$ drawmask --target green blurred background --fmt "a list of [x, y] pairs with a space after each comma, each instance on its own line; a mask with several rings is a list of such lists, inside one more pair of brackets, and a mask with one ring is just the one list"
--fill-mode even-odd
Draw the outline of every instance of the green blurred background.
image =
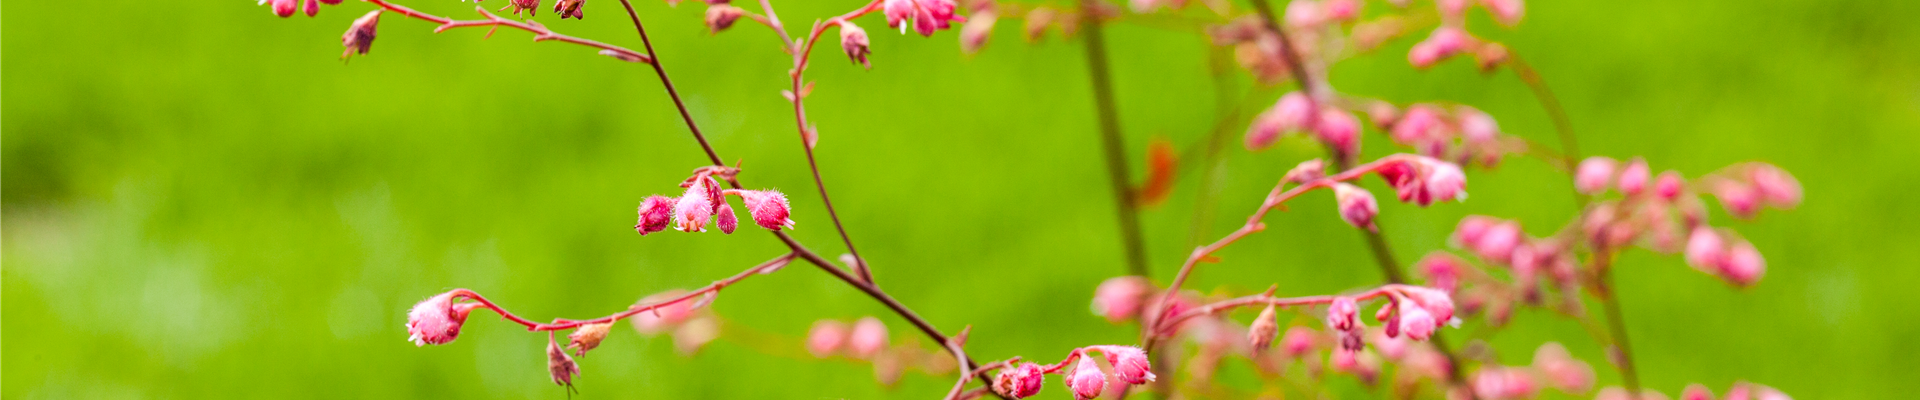
[[[418, 300], [450, 288], [470, 287], [535, 318], [599, 316], [660, 290], [696, 287], [781, 253], [780, 244], [760, 233], [634, 235], [634, 205], [705, 162], [651, 71], [568, 45], [530, 43], [523, 31], [431, 33], [431, 24], [387, 14], [372, 54], [343, 65], [337, 38], [366, 3], [325, 7], [318, 18], [279, 19], [250, 2], [110, 2], [73, 10], [68, 2], [12, 1], [0, 6], [4, 245], [1, 397], [562, 398], [545, 374], [540, 337], [494, 318], [477, 316], [454, 344], [420, 349], [405, 341], [404, 310]], [[1476, 10], [1475, 31], [1507, 43], [1540, 70], [1568, 107], [1587, 154], [1645, 158], [1693, 177], [1741, 160], [1769, 160], [1793, 172], [1807, 188], [1805, 205], [1743, 223], [1715, 211], [1715, 223], [1737, 229], [1763, 249], [1770, 269], [1759, 287], [1737, 291], [1668, 257], [1629, 252], [1617, 273], [1645, 383], [1671, 395], [1691, 381], [1717, 388], [1747, 378], [1804, 398], [1891, 398], [1920, 392], [1910, 364], [1920, 335], [1914, 195], [1920, 105], [1920, 3], [1904, 1], [1533, 1], [1518, 30], [1496, 29]], [[870, 16], [875, 67], [865, 72], [829, 48], [818, 51], [809, 111], [822, 130], [819, 161], [848, 228], [885, 288], [948, 332], [972, 324], [975, 356], [1054, 359], [1074, 345], [1133, 342], [1136, 332], [1087, 313], [1094, 285], [1123, 271], [1081, 46], [1054, 36], [1030, 46], [1005, 19], [984, 54], [963, 56], [951, 30], [929, 39], [894, 34]], [[713, 307], [738, 331], [783, 341], [724, 339], [693, 357], [679, 356], [665, 337], [643, 338], [623, 327], [582, 363], [585, 398], [925, 398], [944, 393], [951, 379], [910, 373], [895, 389], [876, 385], [864, 364], [814, 360], [793, 349], [815, 319], [882, 315], [898, 341], [930, 346], [876, 303], [812, 268], [793, 268], [728, 289]], [[766, 31], [748, 24], [714, 37], [701, 27], [701, 6], [637, 4], [693, 113], [726, 160], [744, 160], [748, 185], [783, 189], [794, 198], [798, 238], [830, 257], [843, 252], [810, 181], [781, 89], [789, 62]], [[1276, 283], [1284, 294], [1320, 294], [1375, 285], [1381, 278], [1354, 230], [1335, 218], [1330, 196], [1314, 194], [1266, 220], [1273, 228], [1222, 253], [1226, 263], [1204, 267], [1191, 287], [1242, 294]], [[1121, 117], [1136, 169], [1152, 136], [1185, 147], [1202, 140], [1216, 117], [1205, 44], [1198, 35], [1122, 23], [1108, 29]], [[1443, 246], [1453, 221], [1472, 212], [1518, 218], [1543, 235], [1574, 212], [1567, 178], [1536, 159], [1516, 159], [1495, 170], [1470, 171], [1472, 201], [1427, 208], [1383, 203], [1382, 226], [1403, 262]], [[1343, 91], [1398, 101], [1454, 100], [1487, 110], [1510, 132], [1555, 144], [1546, 115], [1510, 72], [1483, 76], [1461, 61], [1423, 72], [1406, 67], [1402, 40], [1380, 53], [1339, 64], [1332, 79]], [[1301, 139], [1257, 155], [1240, 149], [1234, 125], [1220, 195], [1203, 237], [1210, 241], [1239, 223], [1281, 173], [1318, 150]], [[1551, 315], [1524, 311], [1493, 343], [1506, 363], [1526, 363], [1535, 345], [1559, 340], [1598, 368], [1603, 385], [1619, 382], [1579, 325]], [[1199, 175], [1187, 170], [1170, 201], [1143, 214], [1154, 275], [1170, 276], [1188, 250]], [[615, 2], [596, 0], [580, 22], [538, 17], [563, 32], [638, 47]], [[858, 5], [849, 1], [787, 1], [781, 13], [795, 27]], [[438, 0], [411, 3], [421, 10], [467, 18], [470, 4]], [[1376, 397], [1348, 379], [1334, 379], [1340, 397]], [[1369, 133], [1369, 156], [1392, 151], [1380, 135]], [[1055, 377], [1041, 398], [1068, 398]], [[1256, 390], [1241, 372], [1228, 381]]]

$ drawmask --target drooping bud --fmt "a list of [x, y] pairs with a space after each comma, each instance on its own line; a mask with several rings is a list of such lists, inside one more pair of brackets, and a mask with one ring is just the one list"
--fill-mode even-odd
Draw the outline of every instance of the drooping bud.
[[868, 34], [861, 28], [849, 21], [843, 21], [839, 23], [840, 29], [841, 46], [850, 59], [866, 68], [871, 68], [868, 56], [871, 52]]
[[992, 11], [983, 11], [974, 13], [961, 28], [959, 38], [963, 52], [967, 54], [977, 53], [987, 42], [997, 18]]
[[1524, 5], [1523, 0], [1481, 0], [1481, 2], [1500, 23], [1507, 26], [1513, 26], [1519, 23], [1524, 14]]
[[1398, 325], [1408, 338], [1418, 341], [1425, 341], [1438, 329], [1439, 323], [1435, 320], [1435, 316], [1424, 308], [1407, 302], [1401, 302]]
[[1458, 53], [1466, 48], [1470, 39], [1464, 30], [1451, 26], [1442, 26], [1431, 33], [1428, 38], [1414, 45], [1409, 52], [1408, 61], [1417, 68], [1426, 68]]
[[1103, 282], [1097, 287], [1091, 306], [1093, 313], [1105, 317], [1109, 322], [1117, 323], [1133, 319], [1139, 315], [1143, 301], [1155, 288], [1143, 277], [1130, 275], [1111, 278]]
[[539, 0], [508, 0], [509, 4], [510, 12], [518, 16], [524, 11], [527, 17], [531, 17], [535, 15], [539, 6]]
[[688, 187], [681, 197], [679, 197], [674, 209], [674, 226], [676, 230], [687, 232], [704, 232], [706, 225], [710, 222], [715, 204], [712, 203], [708, 186], [696, 182]]
[[1274, 106], [1257, 116], [1247, 132], [1245, 140], [1246, 147], [1251, 150], [1260, 150], [1269, 147], [1284, 133], [1304, 129], [1313, 117], [1314, 102], [1305, 94], [1300, 92], [1290, 92], [1279, 99]]
[[1258, 351], [1264, 351], [1270, 346], [1278, 333], [1278, 323], [1275, 308], [1272, 304], [1263, 309], [1248, 328], [1248, 338], [1252, 348]]
[[342, 55], [343, 59], [355, 54], [363, 55], [368, 52], [375, 37], [379, 17], [383, 9], [375, 9], [355, 20], [350, 26], [349, 30], [343, 34], [343, 45], [347, 49]]
[[1721, 267], [1721, 272], [1724, 279], [1738, 286], [1750, 286], [1757, 282], [1765, 273], [1765, 260], [1751, 243], [1742, 241], [1733, 245], [1729, 250], [1725, 260]]
[[889, 341], [887, 328], [879, 319], [872, 317], [864, 317], [855, 323], [849, 338], [849, 349], [852, 356], [862, 359], [871, 359], [887, 347]]
[[572, 388], [572, 379], [580, 374], [577, 363], [554, 341], [550, 339], [546, 350], [548, 358], [550, 377], [555, 384]]
[[638, 218], [635, 228], [636, 232], [643, 236], [650, 233], [662, 231], [668, 228], [673, 219], [675, 205], [678, 201], [669, 197], [655, 195], [644, 199], [638, 207]]
[[271, 3], [272, 12], [276, 15], [283, 18], [291, 16], [297, 12], [298, 4], [298, 0], [262, 0], [262, 4]]
[[744, 9], [727, 4], [716, 4], [709, 5], [705, 13], [705, 24], [709, 29], [711, 34], [716, 34], [731, 27], [737, 20], [745, 14]]
[[454, 304], [455, 292], [446, 292], [432, 297], [417, 304], [409, 311], [407, 325], [409, 336], [408, 340], [414, 342], [417, 346], [445, 344], [456, 339], [459, 334], [462, 325], [472, 309], [478, 305], [472, 304]]
[[838, 352], [845, 346], [848, 340], [849, 330], [846, 324], [835, 320], [820, 320], [813, 325], [809, 332], [806, 345], [809, 352], [815, 356], [821, 358], [829, 357]]
[[1107, 361], [1114, 369], [1116, 377], [1121, 381], [1131, 384], [1144, 384], [1155, 380], [1156, 376], [1151, 371], [1151, 364], [1145, 352], [1141, 348], [1130, 346], [1103, 346], [1098, 349], [1104, 354]]
[[1322, 110], [1313, 130], [1318, 140], [1334, 151], [1337, 157], [1345, 157], [1358, 154], [1360, 149], [1359, 135], [1360, 131], [1360, 124], [1357, 118], [1347, 111], [1332, 108]]
[[790, 217], [790, 205], [788, 199], [781, 193], [775, 190], [753, 191], [738, 191], [744, 204], [757, 225], [770, 230], [792, 229], [795, 223]]
[[1066, 384], [1072, 390], [1076, 400], [1088, 400], [1098, 397], [1104, 390], [1107, 384], [1104, 373], [1098, 367], [1093, 359], [1083, 356], [1076, 364], [1071, 372], [1066, 378]]
[[612, 322], [605, 323], [585, 324], [578, 327], [573, 333], [568, 335], [570, 344], [568, 348], [574, 350], [576, 356], [583, 356], [586, 352], [595, 348], [606, 338], [612, 327]]
[[1622, 193], [1628, 196], [1635, 196], [1640, 194], [1645, 188], [1650, 178], [1650, 170], [1645, 160], [1635, 157], [1621, 171], [1616, 184]]
[[1664, 201], [1673, 201], [1677, 199], [1685, 188], [1685, 180], [1678, 172], [1670, 170], [1662, 172], [1655, 180], [1654, 187], [1654, 194]]
[[557, 14], [563, 19], [571, 18], [578, 19], [583, 19], [583, 12], [581, 10], [587, 0], [556, 0], [552, 11]]
[[720, 210], [717, 216], [717, 227], [725, 234], [730, 234], [738, 227], [738, 220], [730, 204], [722, 202], [719, 206]]
[[1044, 380], [1044, 371], [1040, 365], [1028, 362], [1016, 366], [1001, 369], [993, 383], [993, 389], [998, 393], [1014, 399], [1030, 397], [1037, 394], [1043, 386]]
[[1613, 179], [1617, 162], [1611, 158], [1597, 156], [1584, 159], [1576, 168], [1574, 185], [1577, 190], [1583, 194], [1594, 195], [1605, 191]]
[[319, 4], [317, 0], [304, 0], [302, 10], [307, 16], [312, 17], [316, 16], [319, 9]]
[[1753, 186], [1759, 194], [1761, 199], [1771, 206], [1778, 208], [1789, 208], [1798, 204], [1802, 197], [1802, 190], [1798, 181], [1785, 171], [1772, 165], [1763, 163], [1752, 163], [1748, 174]]
[[1378, 214], [1378, 205], [1371, 193], [1360, 187], [1345, 183], [1335, 183], [1333, 187], [1335, 193], [1336, 201], [1341, 217], [1347, 222], [1353, 226], [1371, 231], [1378, 231], [1373, 221], [1374, 217]]

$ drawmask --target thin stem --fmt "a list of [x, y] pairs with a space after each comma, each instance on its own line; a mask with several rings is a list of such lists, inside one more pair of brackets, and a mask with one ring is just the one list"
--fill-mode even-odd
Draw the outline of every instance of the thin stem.
[[[1548, 114], [1554, 125], [1562, 147], [1561, 155], [1562, 163], [1570, 174], [1580, 158], [1575, 134], [1573, 132], [1570, 119], [1554, 94], [1537, 72], [1527, 63], [1516, 54], [1510, 54], [1508, 64], [1522, 82], [1526, 84]], [[1577, 206], [1584, 208], [1589, 199], [1587, 195], [1574, 191]]]
[[793, 67], [789, 72], [792, 88], [786, 93], [793, 106], [800, 141], [808, 160], [808, 164], [822, 201], [836, 229], [854, 260], [851, 267], [863, 281], [872, 284], [874, 280], [865, 258], [859, 254], [832, 204], [813, 150], [818, 133], [807, 121], [804, 105], [804, 98], [810, 91], [802, 76], [808, 64], [810, 53], [828, 26], [834, 26], [877, 9], [881, 2], [874, 1], [852, 12], [815, 25], [804, 44], [796, 49], [794, 41], [779, 20], [769, 0], [761, 0], [771, 26], [782, 39], [793, 56]]
[[1611, 264], [1611, 252], [1605, 249], [1594, 252], [1592, 262], [1595, 273], [1598, 274], [1598, 296], [1601, 300], [1607, 316], [1608, 326], [1613, 343], [1617, 364], [1622, 374], [1622, 378], [1631, 398], [1639, 398], [1641, 389], [1633, 360], [1631, 346], [1617, 292], [1614, 288]]
[[1196, 192], [1196, 201], [1190, 224], [1189, 245], [1197, 245], [1209, 227], [1213, 209], [1213, 198], [1218, 195], [1218, 176], [1223, 170], [1224, 162], [1220, 157], [1226, 146], [1226, 139], [1234, 121], [1238, 118], [1240, 106], [1237, 97], [1232, 94], [1232, 56], [1228, 48], [1220, 46], [1209, 46], [1209, 72], [1215, 93], [1215, 106], [1216, 122], [1203, 146], [1201, 164], [1203, 169], [1199, 176], [1199, 188]]
[[479, 6], [475, 8], [486, 20], [458, 20], [419, 12], [410, 8], [382, 0], [364, 0], [388, 11], [399, 13], [405, 16], [441, 24], [434, 30], [437, 33], [456, 28], [485, 26], [490, 27], [504, 26], [535, 33], [534, 41], [557, 41], [582, 45], [602, 49], [610, 55], [620, 59], [651, 64], [653, 60], [650, 56], [622, 47], [582, 38], [559, 34], [537, 23], [527, 23], [503, 19]]
[[457, 289], [453, 291], [456, 299], [469, 299], [513, 322], [526, 326], [529, 331], [555, 331], [576, 328], [583, 325], [611, 323], [648, 311], [653, 311], [657, 313], [657, 309], [697, 298], [714, 296], [722, 289], [754, 275], [768, 274], [778, 270], [786, 265], [795, 257], [795, 253], [789, 253], [747, 269], [737, 274], [674, 298], [650, 304], [633, 306], [623, 311], [607, 316], [589, 320], [555, 319], [553, 323], [541, 324], [518, 316], [477, 293], [467, 289]]
[[[701, 132], [692, 118], [689, 111], [661, 63], [637, 14], [629, 0], [619, 0], [629, 15], [632, 23], [641, 39], [649, 57], [652, 61], [651, 65], [669, 96], [673, 101], [685, 124], [690, 130], [697, 141], [715, 166], [724, 166], [724, 163]], [[740, 187], [735, 180], [729, 179], [736, 189]]]
[[1110, 73], [1110, 63], [1106, 52], [1102, 22], [1094, 9], [1093, 0], [1081, 0], [1082, 25], [1086, 28], [1085, 44], [1107, 172], [1116, 204], [1116, 216], [1120, 226], [1122, 245], [1128, 264], [1129, 274], [1148, 277], [1143, 237], [1139, 224], [1137, 199], [1131, 181], [1123, 138], [1118, 118]]

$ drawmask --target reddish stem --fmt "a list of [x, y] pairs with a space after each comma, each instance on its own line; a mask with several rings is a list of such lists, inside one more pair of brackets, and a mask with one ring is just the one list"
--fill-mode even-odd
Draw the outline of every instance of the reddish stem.
[[789, 253], [745, 270], [731, 277], [724, 279], [674, 298], [651, 304], [633, 306], [624, 311], [600, 318], [585, 320], [555, 319], [553, 323], [543, 324], [534, 322], [518, 316], [477, 293], [467, 289], [457, 289], [453, 291], [456, 299], [470, 299], [509, 320], [525, 326], [531, 331], [555, 331], [575, 328], [582, 325], [612, 323], [645, 312], [715, 293], [752, 275], [772, 273], [785, 266], [795, 257], [797, 253]]
[[618, 58], [652, 64], [653, 60], [651, 56], [621, 47], [592, 40], [559, 34], [539, 24], [514, 21], [501, 18], [476, 5], [476, 10], [487, 19], [483, 20], [459, 20], [422, 13], [407, 7], [391, 3], [384, 0], [364, 0], [391, 12], [396, 12], [406, 16], [441, 24], [434, 31], [437, 33], [456, 28], [485, 26], [492, 27], [507, 26], [536, 34], [534, 41], [558, 41], [598, 48], [611, 52]]

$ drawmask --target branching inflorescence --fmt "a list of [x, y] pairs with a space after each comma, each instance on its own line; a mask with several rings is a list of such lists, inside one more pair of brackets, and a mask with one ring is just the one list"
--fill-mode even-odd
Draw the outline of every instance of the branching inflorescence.
[[[1376, 384], [1387, 361], [1395, 365], [1394, 394], [1416, 398], [1428, 382], [1447, 398], [1528, 399], [1545, 387], [1581, 395], [1595, 387], [1594, 370], [1557, 343], [1541, 343], [1529, 365], [1501, 365], [1483, 339], [1510, 320], [1515, 305], [1538, 306], [1581, 322], [1619, 368], [1625, 385], [1597, 391], [1602, 400], [1658, 397], [1638, 384], [1612, 277], [1614, 256], [1633, 247], [1683, 256], [1687, 264], [1741, 288], [1757, 284], [1766, 267], [1756, 247], [1732, 231], [1709, 225], [1703, 194], [1711, 194], [1733, 217], [1752, 218], [1762, 207], [1791, 208], [1801, 200], [1801, 187], [1787, 172], [1766, 163], [1746, 162], [1688, 181], [1676, 170], [1653, 174], [1643, 159], [1578, 158], [1570, 121], [1538, 73], [1504, 45], [1470, 34], [1466, 15], [1476, 5], [1504, 26], [1517, 26], [1525, 12], [1522, 0], [1433, 0], [1430, 7], [1414, 7], [1409, 0], [1387, 0], [1391, 11], [1367, 15], [1362, 0], [1291, 0], [1279, 16], [1265, 0], [1243, 10], [1224, 0], [1202, 1], [1211, 12], [1189, 13], [1185, 0], [1132, 0], [1131, 13], [1104, 2], [1084, 0], [1071, 9], [988, 0], [873, 0], [793, 35], [768, 0], [759, 0], [758, 12], [720, 0], [705, 0], [704, 22], [712, 33], [728, 30], [743, 18], [772, 31], [792, 60], [781, 96], [792, 105], [796, 131], [820, 199], [847, 251], [838, 266], [783, 232], [796, 226], [787, 194], [744, 188], [739, 167], [727, 167], [693, 120], [629, 0], [620, 0], [642, 44], [642, 51], [559, 33], [531, 19], [508, 19], [536, 16], [540, 0], [510, 0], [497, 12], [476, 6], [480, 20], [460, 20], [428, 14], [385, 0], [362, 0], [376, 8], [353, 21], [342, 39], [346, 57], [368, 54], [384, 12], [431, 22], [437, 32], [469, 27], [508, 28], [532, 33], [535, 41], [556, 41], [598, 49], [599, 54], [651, 67], [710, 162], [679, 183], [679, 196], [654, 195], [640, 200], [635, 231], [642, 236], [667, 230], [734, 233], [741, 221], [728, 197], [738, 197], [753, 225], [767, 230], [789, 248], [784, 254], [701, 288], [657, 293], [608, 316], [582, 320], [556, 318], [544, 323], [521, 317], [472, 290], [458, 289], [430, 297], [408, 311], [408, 339], [420, 346], [452, 343], [473, 311], [483, 309], [550, 338], [545, 350], [552, 381], [571, 389], [581, 368], [575, 359], [598, 347], [624, 319], [641, 335], [671, 333], [678, 348], [689, 354], [719, 337], [720, 322], [708, 307], [723, 289], [798, 261], [815, 266], [886, 306], [931, 341], [938, 351], [893, 344], [881, 319], [819, 320], [806, 336], [805, 350], [822, 359], [841, 358], [871, 363], [880, 382], [891, 383], [909, 366], [935, 374], [959, 371], [946, 399], [1033, 397], [1057, 373], [1076, 399], [1125, 396], [1132, 387], [1158, 381], [1155, 390], [1232, 395], [1210, 380], [1214, 369], [1229, 356], [1246, 358], [1265, 381], [1318, 398], [1327, 368]], [[871, 37], [854, 20], [880, 12], [889, 28], [929, 37], [959, 25], [960, 47], [969, 54], [982, 50], [1000, 19], [1018, 19], [1026, 39], [1037, 42], [1051, 29], [1070, 39], [1084, 28], [1105, 149], [1132, 275], [1109, 279], [1096, 289], [1093, 312], [1115, 323], [1139, 322], [1140, 344], [1078, 346], [1054, 364], [1023, 362], [1021, 356], [980, 363], [966, 352], [970, 327], [948, 336], [880, 288], [834, 209], [814, 152], [821, 130], [807, 118], [805, 102], [815, 85], [804, 77], [813, 51], [830, 30], [837, 30], [840, 50], [854, 63], [871, 69]], [[1327, 160], [1307, 160], [1291, 169], [1238, 229], [1190, 253], [1164, 288], [1147, 279], [1135, 205], [1163, 198], [1172, 186], [1175, 150], [1161, 140], [1150, 148], [1146, 183], [1133, 187], [1127, 170], [1101, 24], [1119, 21], [1200, 33], [1265, 87], [1290, 82], [1298, 87], [1246, 122], [1234, 106], [1225, 106], [1207, 146], [1211, 158], [1229, 124], [1246, 123], [1245, 148], [1258, 152], [1300, 133], [1326, 148]], [[1338, 217], [1363, 232], [1386, 279], [1379, 287], [1340, 295], [1278, 297], [1273, 290], [1237, 297], [1204, 296], [1186, 287], [1199, 264], [1219, 261], [1218, 251], [1265, 228], [1265, 215], [1318, 188], [1331, 190]], [[1458, 251], [1434, 251], [1414, 265], [1425, 286], [1407, 284], [1378, 228], [1379, 202], [1356, 182], [1369, 175], [1380, 177], [1400, 201], [1422, 206], [1466, 199], [1466, 167], [1490, 169], [1512, 154], [1533, 155], [1570, 174], [1580, 214], [1547, 237], [1528, 237], [1517, 221], [1477, 215], [1462, 220], [1449, 241]], [[1427, 31], [1405, 57], [1418, 70], [1466, 55], [1488, 74], [1508, 67], [1533, 91], [1552, 118], [1562, 146], [1558, 151], [1501, 130], [1494, 117], [1469, 105], [1427, 101], [1403, 105], [1340, 92], [1327, 80], [1331, 64], [1379, 49], [1397, 37]], [[1360, 163], [1367, 125], [1409, 152]], [[309, 15], [340, 0], [262, 0], [277, 16]], [[1467, 322], [1478, 324], [1464, 352], [1449, 350], [1439, 331]], [[1785, 399], [1773, 388], [1741, 381], [1728, 390], [1728, 399]], [[550, 9], [562, 19], [582, 19], [587, 0], [556, 0]], [[1279, 309], [1312, 314], [1323, 323], [1283, 326]], [[1584, 293], [1605, 306], [1605, 329], [1587, 313]], [[1260, 307], [1260, 313], [1244, 326], [1230, 318], [1231, 310]], [[1711, 399], [1712, 392], [1697, 383], [1681, 392], [1682, 399]], [[1366, 324], [1362, 307], [1374, 304], [1377, 328]], [[1184, 365], [1188, 387], [1175, 385], [1173, 372]], [[1297, 362], [1305, 374], [1286, 373]], [[563, 345], [555, 333], [570, 330]]]

